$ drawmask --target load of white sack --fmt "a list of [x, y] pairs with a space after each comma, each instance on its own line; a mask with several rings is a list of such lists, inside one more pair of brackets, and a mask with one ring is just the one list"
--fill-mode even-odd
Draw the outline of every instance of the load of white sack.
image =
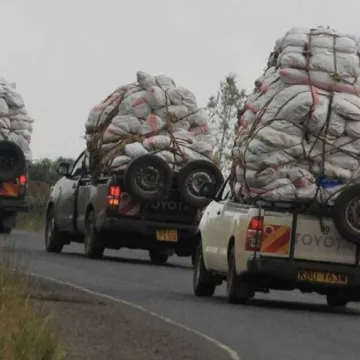
[[93, 107], [86, 123], [87, 159], [90, 169], [101, 167], [101, 172], [124, 168], [132, 159], [147, 153], [153, 153], [164, 159], [168, 163], [177, 169], [191, 160], [205, 159], [212, 160], [213, 141], [208, 124], [208, 113], [203, 109], [199, 108], [194, 94], [185, 88], [177, 86], [172, 79], [164, 75], [155, 76], [142, 72], [138, 72], [136, 82], [118, 88], [100, 104]]
[[255, 82], [255, 89], [247, 100], [236, 130], [236, 138], [233, 150], [233, 188], [236, 195], [243, 198], [259, 198], [270, 201], [309, 201], [326, 202], [330, 205], [344, 186], [358, 181], [360, 174], [359, 164], [360, 146], [360, 65], [359, 55], [360, 47], [357, 38], [327, 28], [319, 27], [314, 29], [300, 28], [293, 28], [277, 41], [274, 49], [269, 58], [267, 71]]
[[34, 120], [28, 116], [24, 101], [21, 95], [16, 90], [16, 84], [7, 82], [4, 78], [0, 77], [0, 140], [8, 140], [18, 145], [24, 153], [26, 160], [31, 160], [32, 156], [30, 148], [32, 129], [32, 124]]

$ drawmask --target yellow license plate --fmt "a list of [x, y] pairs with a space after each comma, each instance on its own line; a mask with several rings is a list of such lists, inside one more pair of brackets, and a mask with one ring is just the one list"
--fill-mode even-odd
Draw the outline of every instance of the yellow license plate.
[[299, 281], [303, 281], [319, 283], [334, 284], [347, 285], [348, 283], [348, 276], [343, 274], [328, 272], [321, 272], [304, 270], [302, 271], [298, 271], [298, 277], [297, 277]]
[[178, 234], [177, 230], [170, 230], [166, 229], [164, 230], [156, 230], [156, 237], [158, 241], [177, 242], [178, 240]]

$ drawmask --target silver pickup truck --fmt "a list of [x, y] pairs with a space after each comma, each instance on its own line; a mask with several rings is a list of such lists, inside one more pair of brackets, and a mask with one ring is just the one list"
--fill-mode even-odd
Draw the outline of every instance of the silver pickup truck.
[[[156, 264], [163, 264], [167, 262], [169, 256], [175, 254], [179, 256], [190, 256], [194, 259], [199, 239], [195, 235], [200, 215], [200, 206], [195, 202], [191, 203], [190, 197], [185, 195], [185, 172], [190, 175], [191, 169], [199, 171], [200, 162], [191, 162], [179, 173], [171, 172], [166, 163], [156, 155], [145, 155], [134, 160], [127, 169], [105, 176], [98, 177], [94, 183], [84, 166], [85, 151], [77, 159], [73, 165], [63, 163], [58, 165], [58, 172], [63, 176], [53, 188], [48, 201], [46, 213], [45, 247], [48, 252], [62, 252], [63, 246], [75, 242], [84, 243], [85, 254], [90, 258], [102, 258], [105, 248], [114, 249], [126, 248], [135, 249], [143, 249], [149, 251], [150, 261]], [[136, 199], [129, 190], [133, 190], [135, 184], [125, 180], [129, 175], [130, 167], [142, 174], [142, 166], [160, 165], [167, 175], [166, 181], [163, 185], [167, 193], [156, 196], [156, 191], [149, 188], [153, 179], [141, 179], [142, 194], [147, 193], [150, 200], [146, 202]], [[214, 166], [210, 161], [202, 165], [218, 178], [217, 183], [221, 186], [223, 179], [219, 170], [213, 170]], [[155, 182], [155, 187], [162, 181], [157, 178]]]

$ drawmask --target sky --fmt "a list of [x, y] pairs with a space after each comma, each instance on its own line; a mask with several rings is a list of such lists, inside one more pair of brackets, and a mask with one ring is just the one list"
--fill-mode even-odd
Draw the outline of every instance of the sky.
[[76, 157], [85, 148], [84, 135], [84, 125], [91, 107], [103, 99], [118, 86], [136, 81], [136, 71], [146, 71], [154, 75], [163, 74], [171, 76], [177, 84], [186, 87], [195, 93], [200, 106], [205, 106], [210, 95], [216, 93], [220, 82], [228, 73], [235, 72], [238, 76], [239, 86], [248, 90], [252, 89], [254, 80], [261, 75], [276, 40], [293, 26], [329, 26], [343, 32], [360, 35], [360, 2], [353, 0], [253, 0], [249, 1], [231, 0], [139, 0], [135, 1], [113, 0], [0, 0], [1, 22], [0, 75], [9, 81], [16, 82], [18, 91], [23, 95], [30, 116], [35, 119], [33, 136], [31, 145], [34, 159], [45, 157]]

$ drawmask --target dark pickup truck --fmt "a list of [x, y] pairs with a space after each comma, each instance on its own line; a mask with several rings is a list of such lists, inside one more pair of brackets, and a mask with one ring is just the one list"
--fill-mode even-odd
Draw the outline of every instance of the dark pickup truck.
[[[201, 210], [208, 200], [194, 197], [194, 193], [186, 193], [185, 186], [196, 171], [200, 177], [210, 174], [214, 179], [216, 186], [220, 186], [223, 180], [221, 173], [211, 161], [197, 161], [188, 164], [186, 172], [175, 173], [162, 159], [154, 155], [144, 155], [132, 161], [126, 169], [106, 176], [99, 176], [95, 182], [86, 169], [84, 151], [72, 165], [64, 163], [58, 165], [58, 172], [64, 176], [53, 187], [48, 202], [46, 212], [45, 247], [48, 252], [61, 252], [64, 245], [74, 242], [84, 243], [85, 255], [90, 258], [102, 258], [105, 248], [117, 249], [124, 248], [149, 250], [150, 261], [155, 264], [164, 264], [173, 253], [179, 256], [191, 256], [193, 261], [199, 240], [195, 234], [201, 214]], [[152, 171], [160, 164], [160, 170], [164, 170], [165, 178], [148, 176], [143, 170], [148, 167]]]
[[18, 145], [10, 141], [2, 140], [0, 143], [0, 233], [4, 233], [9, 234], [16, 223], [16, 216], [18, 212], [27, 211], [28, 208], [26, 200], [27, 182], [27, 168], [24, 154]]

